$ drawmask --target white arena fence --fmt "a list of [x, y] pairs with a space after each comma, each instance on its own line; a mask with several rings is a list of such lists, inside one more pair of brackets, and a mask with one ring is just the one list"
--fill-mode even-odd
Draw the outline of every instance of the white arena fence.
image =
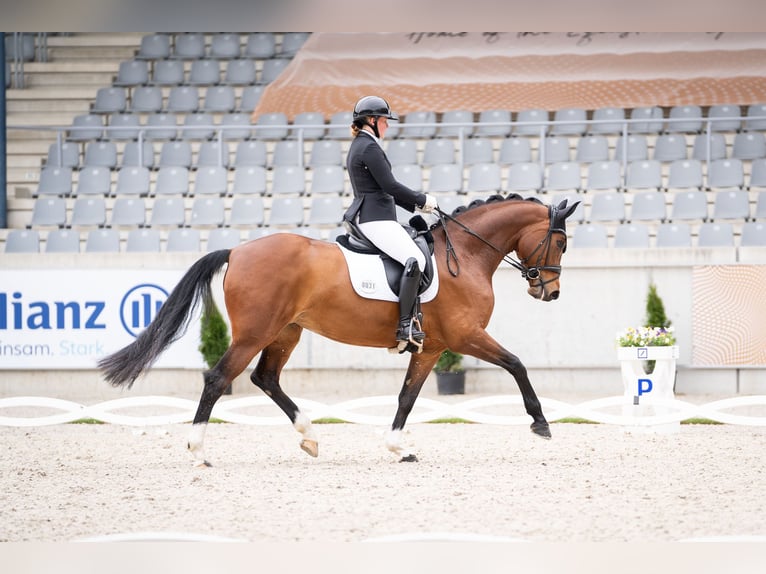
[[[46, 397], [21, 396], [0, 399], [0, 426], [29, 427], [63, 424], [88, 419], [106, 423], [133, 426], [167, 425], [192, 422], [198, 401], [176, 397], [156, 396], [139, 396], [106, 401], [88, 406], [72, 401]], [[700, 418], [726, 424], [766, 427], [766, 408], [766, 395], [741, 396], [695, 405], [679, 399], [653, 400], [652, 407], [661, 407], [661, 414], [634, 417], [604, 411], [626, 405], [626, 398], [621, 395], [572, 404], [554, 399], [540, 398], [549, 422], [573, 418], [614, 425], [648, 426], [674, 423], [693, 418]], [[451, 403], [420, 397], [408, 420], [408, 424], [432, 422], [447, 419], [459, 419], [474, 423], [502, 425], [530, 425], [530, 417], [524, 412], [522, 398], [517, 395], [495, 395]], [[392, 395], [367, 397], [331, 404], [305, 399], [295, 399], [296, 403], [310, 419], [337, 419], [351, 423], [371, 425], [390, 425], [397, 406], [397, 397]], [[250, 396], [218, 401], [212, 412], [212, 417], [225, 422], [252, 425], [287, 425], [290, 421], [267, 396]], [[2, 415], [3, 410], [14, 408], [48, 409], [61, 412], [29, 416]], [[134, 409], [147, 408], [153, 411], [174, 409], [174, 412], [142, 416], [116, 412], [125, 409]], [[275, 414], [252, 414], [239, 411], [259, 407]], [[387, 414], [370, 414], [363, 411], [375, 408], [379, 411], [387, 406]], [[504, 407], [520, 414], [497, 414], [498, 409]], [[748, 407], [748, 414], [739, 414], [730, 411]], [[765, 414], [752, 414], [762, 410]]]

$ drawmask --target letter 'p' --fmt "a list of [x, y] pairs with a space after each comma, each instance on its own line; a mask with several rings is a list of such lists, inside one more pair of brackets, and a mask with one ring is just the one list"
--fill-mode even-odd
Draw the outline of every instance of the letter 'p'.
[[653, 387], [652, 379], [638, 379], [638, 396], [651, 392]]

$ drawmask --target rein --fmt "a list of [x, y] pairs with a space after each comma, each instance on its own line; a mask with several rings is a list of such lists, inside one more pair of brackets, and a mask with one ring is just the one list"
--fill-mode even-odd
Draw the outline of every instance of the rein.
[[[447, 269], [453, 277], [457, 277], [460, 271], [459, 262], [447, 229], [447, 220], [451, 221], [467, 233], [476, 238], [497, 252], [502, 254], [504, 261], [521, 272], [522, 277], [527, 280], [540, 279], [538, 285], [542, 287], [556, 279], [543, 280], [540, 275], [540, 271], [552, 271], [558, 276], [561, 272], [561, 265], [540, 265], [544, 252], [547, 252], [547, 248], [540, 252], [534, 265], [529, 267], [526, 263], [545, 246], [550, 244], [551, 237], [554, 232], [565, 233], [562, 229], [554, 228], [556, 209], [549, 205], [549, 227], [545, 236], [538, 244], [528, 257], [520, 260], [516, 260], [489, 241], [453, 217], [437, 207], [436, 210], [445, 233], [446, 257]], [[451, 266], [451, 260], [455, 261], [456, 267], [454, 271]]]

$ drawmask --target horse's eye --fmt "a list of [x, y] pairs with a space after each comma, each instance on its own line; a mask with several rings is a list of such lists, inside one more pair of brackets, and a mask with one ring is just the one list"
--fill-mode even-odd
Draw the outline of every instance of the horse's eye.
[[566, 252], [566, 242], [562, 239], [558, 240], [557, 239], [557, 244], [558, 248], [564, 250], [561, 252]]

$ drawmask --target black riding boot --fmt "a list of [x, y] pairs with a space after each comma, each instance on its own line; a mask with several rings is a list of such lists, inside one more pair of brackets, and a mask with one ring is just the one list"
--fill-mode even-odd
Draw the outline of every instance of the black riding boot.
[[406, 263], [400, 284], [399, 297], [400, 317], [396, 336], [399, 352], [407, 351], [416, 352], [421, 352], [425, 333], [421, 330], [420, 317], [418, 317], [418, 292], [421, 274], [416, 258], [410, 258]]

